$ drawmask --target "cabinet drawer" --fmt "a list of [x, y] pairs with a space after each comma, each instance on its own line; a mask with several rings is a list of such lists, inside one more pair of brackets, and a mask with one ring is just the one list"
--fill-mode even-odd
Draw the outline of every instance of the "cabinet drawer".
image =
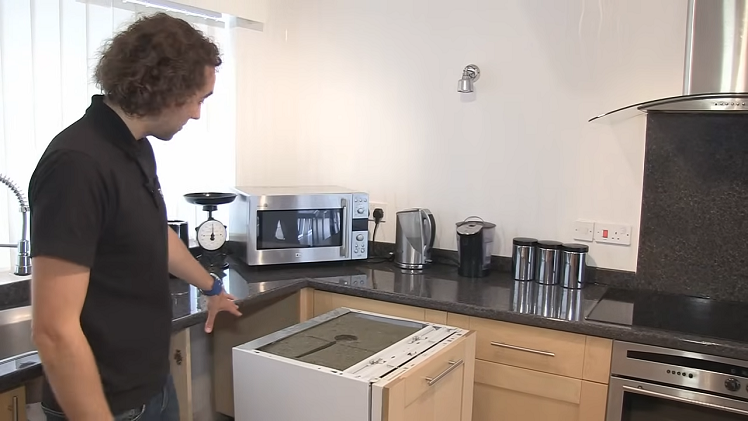
[[489, 362], [476, 361], [475, 370], [475, 393], [473, 421], [514, 421], [537, 420], [570, 421], [605, 421], [605, 416], [608, 387], [603, 384]]
[[[466, 351], [466, 338], [464, 337], [457, 340], [454, 346], [448, 347], [419, 364], [419, 366], [409, 372], [405, 380], [405, 404], [408, 406], [430, 389], [434, 385], [442, 381], [447, 382], [449, 376], [463, 378], [464, 364], [470, 361], [465, 361]], [[468, 339], [473, 334], [468, 334]]]
[[26, 409], [26, 394], [25, 387], [22, 386], [15, 389], [3, 392], [0, 392], [0, 420], [7, 420], [11, 421], [20, 420], [27, 420]]
[[470, 329], [477, 331], [476, 358], [480, 360], [488, 361], [581, 379], [583, 374], [586, 336], [564, 332], [485, 319], [470, 317]]

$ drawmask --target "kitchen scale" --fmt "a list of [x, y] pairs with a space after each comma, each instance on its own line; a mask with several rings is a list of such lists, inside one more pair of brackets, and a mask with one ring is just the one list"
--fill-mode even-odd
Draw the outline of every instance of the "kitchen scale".
[[197, 259], [203, 266], [209, 269], [216, 268], [228, 268], [229, 264], [226, 260], [227, 255], [226, 251], [227, 231], [226, 226], [221, 222], [212, 217], [212, 213], [217, 210], [218, 205], [227, 204], [233, 202], [236, 196], [234, 193], [225, 193], [207, 192], [205, 193], [190, 193], [184, 195], [185, 200], [189, 203], [202, 206], [203, 210], [208, 213], [208, 218], [196, 227], [196, 240], [201, 251]]

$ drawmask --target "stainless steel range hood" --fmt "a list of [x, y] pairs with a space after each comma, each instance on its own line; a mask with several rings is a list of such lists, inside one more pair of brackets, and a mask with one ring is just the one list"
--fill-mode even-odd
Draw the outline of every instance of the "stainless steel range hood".
[[657, 99], [628, 106], [594, 117], [588, 121], [600, 121], [614, 115], [616, 119], [626, 119], [642, 113], [652, 112], [695, 113], [748, 113], [748, 0], [689, 0], [688, 5], [687, 36], [686, 43], [683, 94], [678, 96]]

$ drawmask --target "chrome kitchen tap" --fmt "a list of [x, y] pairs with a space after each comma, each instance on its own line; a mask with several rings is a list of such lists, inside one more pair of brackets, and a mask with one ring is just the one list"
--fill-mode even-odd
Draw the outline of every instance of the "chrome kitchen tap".
[[27, 236], [29, 221], [29, 207], [25, 197], [21, 191], [7, 176], [0, 174], [0, 183], [5, 184], [14, 193], [20, 204], [20, 211], [22, 214], [22, 227], [21, 240], [16, 244], [0, 244], [0, 247], [13, 248], [17, 248], [17, 258], [15, 274], [21, 276], [26, 276], [31, 274], [30, 243]]

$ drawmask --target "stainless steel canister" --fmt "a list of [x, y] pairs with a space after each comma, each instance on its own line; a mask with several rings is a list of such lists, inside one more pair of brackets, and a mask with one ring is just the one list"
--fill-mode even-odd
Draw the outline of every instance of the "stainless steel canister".
[[562, 266], [561, 285], [566, 288], [572, 288], [576, 289], [584, 287], [586, 272], [586, 259], [589, 248], [587, 245], [570, 243], [571, 244], [563, 244], [561, 248], [561, 264]]
[[518, 237], [513, 239], [512, 264], [512, 269], [515, 280], [525, 281], [528, 280], [533, 280], [535, 271], [536, 249], [537, 239], [533, 238]]
[[534, 279], [541, 284], [554, 285], [559, 283], [561, 264], [560, 251], [562, 244], [561, 242], [545, 240], [537, 242], [537, 260]]

